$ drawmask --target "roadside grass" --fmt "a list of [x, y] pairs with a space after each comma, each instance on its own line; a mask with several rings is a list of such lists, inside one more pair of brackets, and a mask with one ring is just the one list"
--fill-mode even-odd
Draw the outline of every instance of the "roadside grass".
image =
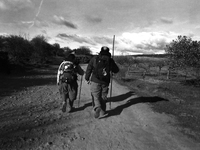
[[[175, 128], [180, 131], [189, 137], [199, 142], [200, 142], [200, 87], [197, 81], [191, 76], [185, 78], [185, 75], [181, 74], [182, 73], [172, 75], [170, 79], [166, 79], [166, 67], [163, 67], [162, 71], [158, 76], [158, 71], [157, 67], [151, 69], [152, 73], [145, 75], [145, 78], [142, 77], [142, 73], [136, 73], [128, 74], [129, 68], [125, 65], [119, 65], [121, 71], [113, 77], [121, 84], [125, 85], [132, 89], [133, 91], [139, 95], [148, 94], [148, 96], [158, 96], [169, 101], [159, 101], [155, 103], [149, 103], [149, 104], [153, 110], [160, 113], [164, 113], [175, 116], [177, 120], [177, 124], [173, 125], [177, 127]], [[136, 69], [138, 68], [133, 68]]]

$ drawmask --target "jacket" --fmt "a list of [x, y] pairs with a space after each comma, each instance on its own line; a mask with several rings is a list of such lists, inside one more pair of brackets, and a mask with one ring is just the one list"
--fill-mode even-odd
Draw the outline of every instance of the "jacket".
[[[85, 80], [89, 81], [89, 80], [96, 83], [107, 84], [109, 85], [110, 81], [110, 79], [108, 82], [102, 81], [98, 79], [97, 78], [95, 75], [96, 74], [93, 74], [94, 69], [96, 66], [95, 67], [96, 61], [96, 60], [98, 56], [94, 56], [90, 61], [87, 67], [85, 76]], [[111, 73], [117, 73], [119, 72], [119, 68], [118, 67], [112, 58], [111, 57], [110, 63], [111, 66], [110, 70], [111, 68]]]

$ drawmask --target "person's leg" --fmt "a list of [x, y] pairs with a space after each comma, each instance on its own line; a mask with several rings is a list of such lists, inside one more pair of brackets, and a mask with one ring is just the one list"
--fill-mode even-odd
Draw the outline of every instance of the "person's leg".
[[101, 102], [100, 104], [101, 96], [101, 85], [99, 83], [91, 82], [91, 84], [90, 88], [92, 97], [94, 104], [94, 109], [98, 108], [96, 107], [101, 107]]
[[74, 111], [73, 103], [75, 102], [69, 99], [69, 108], [68, 106], [69, 110], [68, 112], [70, 112]]
[[91, 92], [92, 102], [92, 106], [93, 110], [95, 105], [94, 104], [94, 97]]
[[93, 108], [95, 112], [94, 117], [97, 118], [98, 118], [102, 109], [101, 108], [101, 84], [93, 82], [91, 82], [91, 88], [90, 86], [91, 90], [92, 100], [93, 100], [94, 106]]
[[78, 88], [78, 83], [76, 82], [71, 83], [73, 84], [69, 84], [68, 88], [69, 94], [69, 112], [72, 112], [74, 109], [73, 104], [76, 98], [77, 98]]
[[102, 110], [105, 111], [106, 111], [106, 105], [108, 92], [109, 90], [108, 85], [103, 84], [102, 87], [102, 94], [101, 92], [102, 97], [102, 101], [101, 102], [102, 106]]
[[67, 103], [67, 99], [69, 98], [67, 87], [67, 84], [65, 83], [60, 83], [59, 86], [59, 90], [62, 102], [63, 102], [62, 107], [62, 112], [66, 112]]
[[69, 97], [65, 94], [62, 94], [62, 96], [64, 100], [62, 106], [62, 112], [66, 112], [67, 104], [67, 97]]

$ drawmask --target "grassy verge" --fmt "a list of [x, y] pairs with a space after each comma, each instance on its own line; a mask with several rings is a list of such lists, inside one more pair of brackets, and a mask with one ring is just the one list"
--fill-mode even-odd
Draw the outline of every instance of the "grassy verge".
[[200, 113], [200, 87], [196, 87], [191, 85], [185, 84], [183, 82], [179, 82], [170, 80], [166, 81], [167, 80], [161, 80], [155, 77], [147, 77], [144, 79], [138, 78], [133, 76], [128, 78], [124, 75], [126, 71], [125, 72], [125, 67], [122, 72], [123, 73], [119, 73], [119, 75], [115, 76], [115, 78], [119, 83], [127, 86], [139, 95], [141, 96], [145, 94], [148, 96], [157, 96], [167, 100], [168, 101], [160, 101], [152, 103], [149, 103], [149, 104], [153, 110], [160, 113], [164, 113], [169, 114], [174, 116], [177, 120], [176, 128], [186, 135], [192, 138], [198, 142], [200, 142], [200, 117], [199, 119]]

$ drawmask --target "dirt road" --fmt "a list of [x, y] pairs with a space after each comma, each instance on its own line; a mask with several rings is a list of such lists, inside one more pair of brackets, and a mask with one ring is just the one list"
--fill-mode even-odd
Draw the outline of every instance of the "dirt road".
[[[111, 109], [109, 109], [109, 104], [107, 104], [109, 114], [106, 118], [100, 119], [95, 119], [92, 112], [91, 99], [89, 85], [83, 80], [81, 95], [80, 105], [78, 109], [78, 99], [75, 103], [76, 111], [70, 114], [61, 112], [61, 102], [56, 84], [56, 76], [57, 66], [52, 66], [47, 69], [41, 69], [35, 74], [30, 73], [25, 76], [12, 76], [1, 78], [0, 107], [0, 150], [12, 150], [16, 149], [25, 150], [196, 150], [200, 148], [200, 143], [196, 143], [176, 130], [176, 129], [173, 125], [176, 121], [173, 117], [153, 112], [148, 103], [162, 100], [161, 98], [153, 97], [139, 96], [125, 87], [113, 82], [113, 86]], [[82, 68], [86, 68], [85, 64]], [[80, 76], [79, 78], [79, 85], [80, 83]]]

